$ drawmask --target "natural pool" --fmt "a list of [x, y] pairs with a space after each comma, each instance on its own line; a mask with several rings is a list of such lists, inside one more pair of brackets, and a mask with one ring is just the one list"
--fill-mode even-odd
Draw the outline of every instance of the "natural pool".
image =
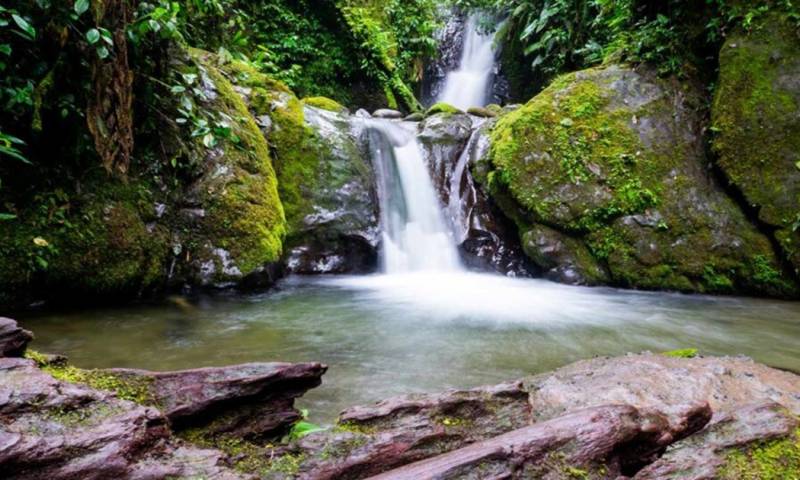
[[742, 298], [697, 296], [569, 287], [543, 281], [464, 273], [419, 273], [354, 277], [288, 278], [271, 292], [257, 295], [222, 294], [189, 300], [191, 305], [175, 302], [60, 313], [37, 313], [20, 319], [23, 325], [37, 334], [32, 348], [40, 351], [66, 354], [75, 365], [83, 367], [131, 367], [159, 370], [191, 368], [259, 361], [321, 361], [331, 366], [322, 386], [308, 393], [301, 402], [316, 422], [331, 422], [345, 406], [371, 402], [394, 395], [494, 383], [546, 371], [580, 359], [648, 350], [656, 352], [692, 347], [706, 354], [745, 354], [772, 366], [800, 371], [800, 303]]

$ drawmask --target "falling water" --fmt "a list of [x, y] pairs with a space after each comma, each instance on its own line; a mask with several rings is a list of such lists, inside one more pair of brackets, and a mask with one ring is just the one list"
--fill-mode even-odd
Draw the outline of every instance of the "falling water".
[[457, 251], [443, 219], [442, 210], [432, 184], [429, 172], [416, 138], [416, 125], [386, 120], [367, 120], [369, 143], [378, 182], [383, 232], [383, 260], [385, 273], [404, 273], [426, 271], [449, 272], [459, 271], [461, 267]]
[[465, 27], [463, 47], [460, 63], [457, 69], [447, 74], [443, 90], [438, 101], [445, 102], [464, 110], [477, 106], [485, 106], [491, 86], [491, 80], [494, 74], [496, 53], [494, 47], [493, 35], [488, 32], [481, 32], [478, 25], [478, 15], [471, 15], [468, 19]]

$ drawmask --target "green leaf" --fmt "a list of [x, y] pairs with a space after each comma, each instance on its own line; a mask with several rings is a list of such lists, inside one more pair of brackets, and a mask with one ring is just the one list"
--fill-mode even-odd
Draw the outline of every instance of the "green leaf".
[[87, 11], [88, 11], [90, 4], [89, 0], [76, 0], [74, 4], [74, 10], [76, 14], [80, 16], [81, 15]]
[[100, 46], [102, 47], [97, 48], [97, 53], [100, 59], [106, 59], [110, 54], [109, 50], [104, 46]]
[[93, 45], [97, 43], [100, 39], [100, 33], [98, 29], [94, 28], [93, 28], [86, 33], [86, 38], [90, 45]]
[[206, 148], [210, 149], [214, 148], [217, 144], [217, 140], [213, 133], [207, 133], [203, 138], [203, 143]]
[[17, 25], [30, 39], [34, 39], [36, 36], [36, 30], [27, 20], [16, 14], [12, 14], [12, 18]]
[[292, 428], [289, 435], [291, 439], [299, 439], [312, 433], [323, 431], [326, 429], [320, 426], [303, 420], [295, 424]]
[[17, 217], [16, 215], [8, 213], [0, 213], [0, 221], [7, 221], [16, 219]]

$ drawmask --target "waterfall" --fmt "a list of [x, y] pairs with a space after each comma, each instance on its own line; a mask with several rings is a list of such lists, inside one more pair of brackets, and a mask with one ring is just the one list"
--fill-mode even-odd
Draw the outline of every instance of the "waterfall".
[[460, 63], [457, 69], [448, 73], [445, 79], [444, 87], [438, 101], [445, 102], [463, 110], [473, 107], [486, 105], [494, 74], [496, 51], [495, 53], [493, 34], [486, 32], [481, 32], [478, 25], [478, 14], [473, 14], [468, 19], [466, 23]]
[[369, 146], [377, 176], [383, 234], [383, 266], [386, 273], [403, 273], [423, 271], [453, 272], [461, 270], [460, 260], [452, 237], [445, 225], [442, 210], [416, 137], [416, 125], [386, 120], [366, 120], [369, 138]]

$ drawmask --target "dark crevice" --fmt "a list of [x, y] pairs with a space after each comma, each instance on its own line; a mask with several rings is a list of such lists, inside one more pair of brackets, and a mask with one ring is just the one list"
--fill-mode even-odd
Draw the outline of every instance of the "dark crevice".
[[794, 268], [787, 253], [782, 247], [775, 234], [780, 228], [763, 221], [760, 217], [761, 206], [751, 204], [744, 193], [726, 174], [717, 161], [718, 157], [711, 147], [712, 140], [708, 135], [705, 142], [706, 154], [709, 164], [708, 168], [713, 182], [736, 204], [749, 222], [761, 233], [767, 238], [778, 261], [783, 274], [794, 283], [794, 285], [800, 287], [800, 275]]

